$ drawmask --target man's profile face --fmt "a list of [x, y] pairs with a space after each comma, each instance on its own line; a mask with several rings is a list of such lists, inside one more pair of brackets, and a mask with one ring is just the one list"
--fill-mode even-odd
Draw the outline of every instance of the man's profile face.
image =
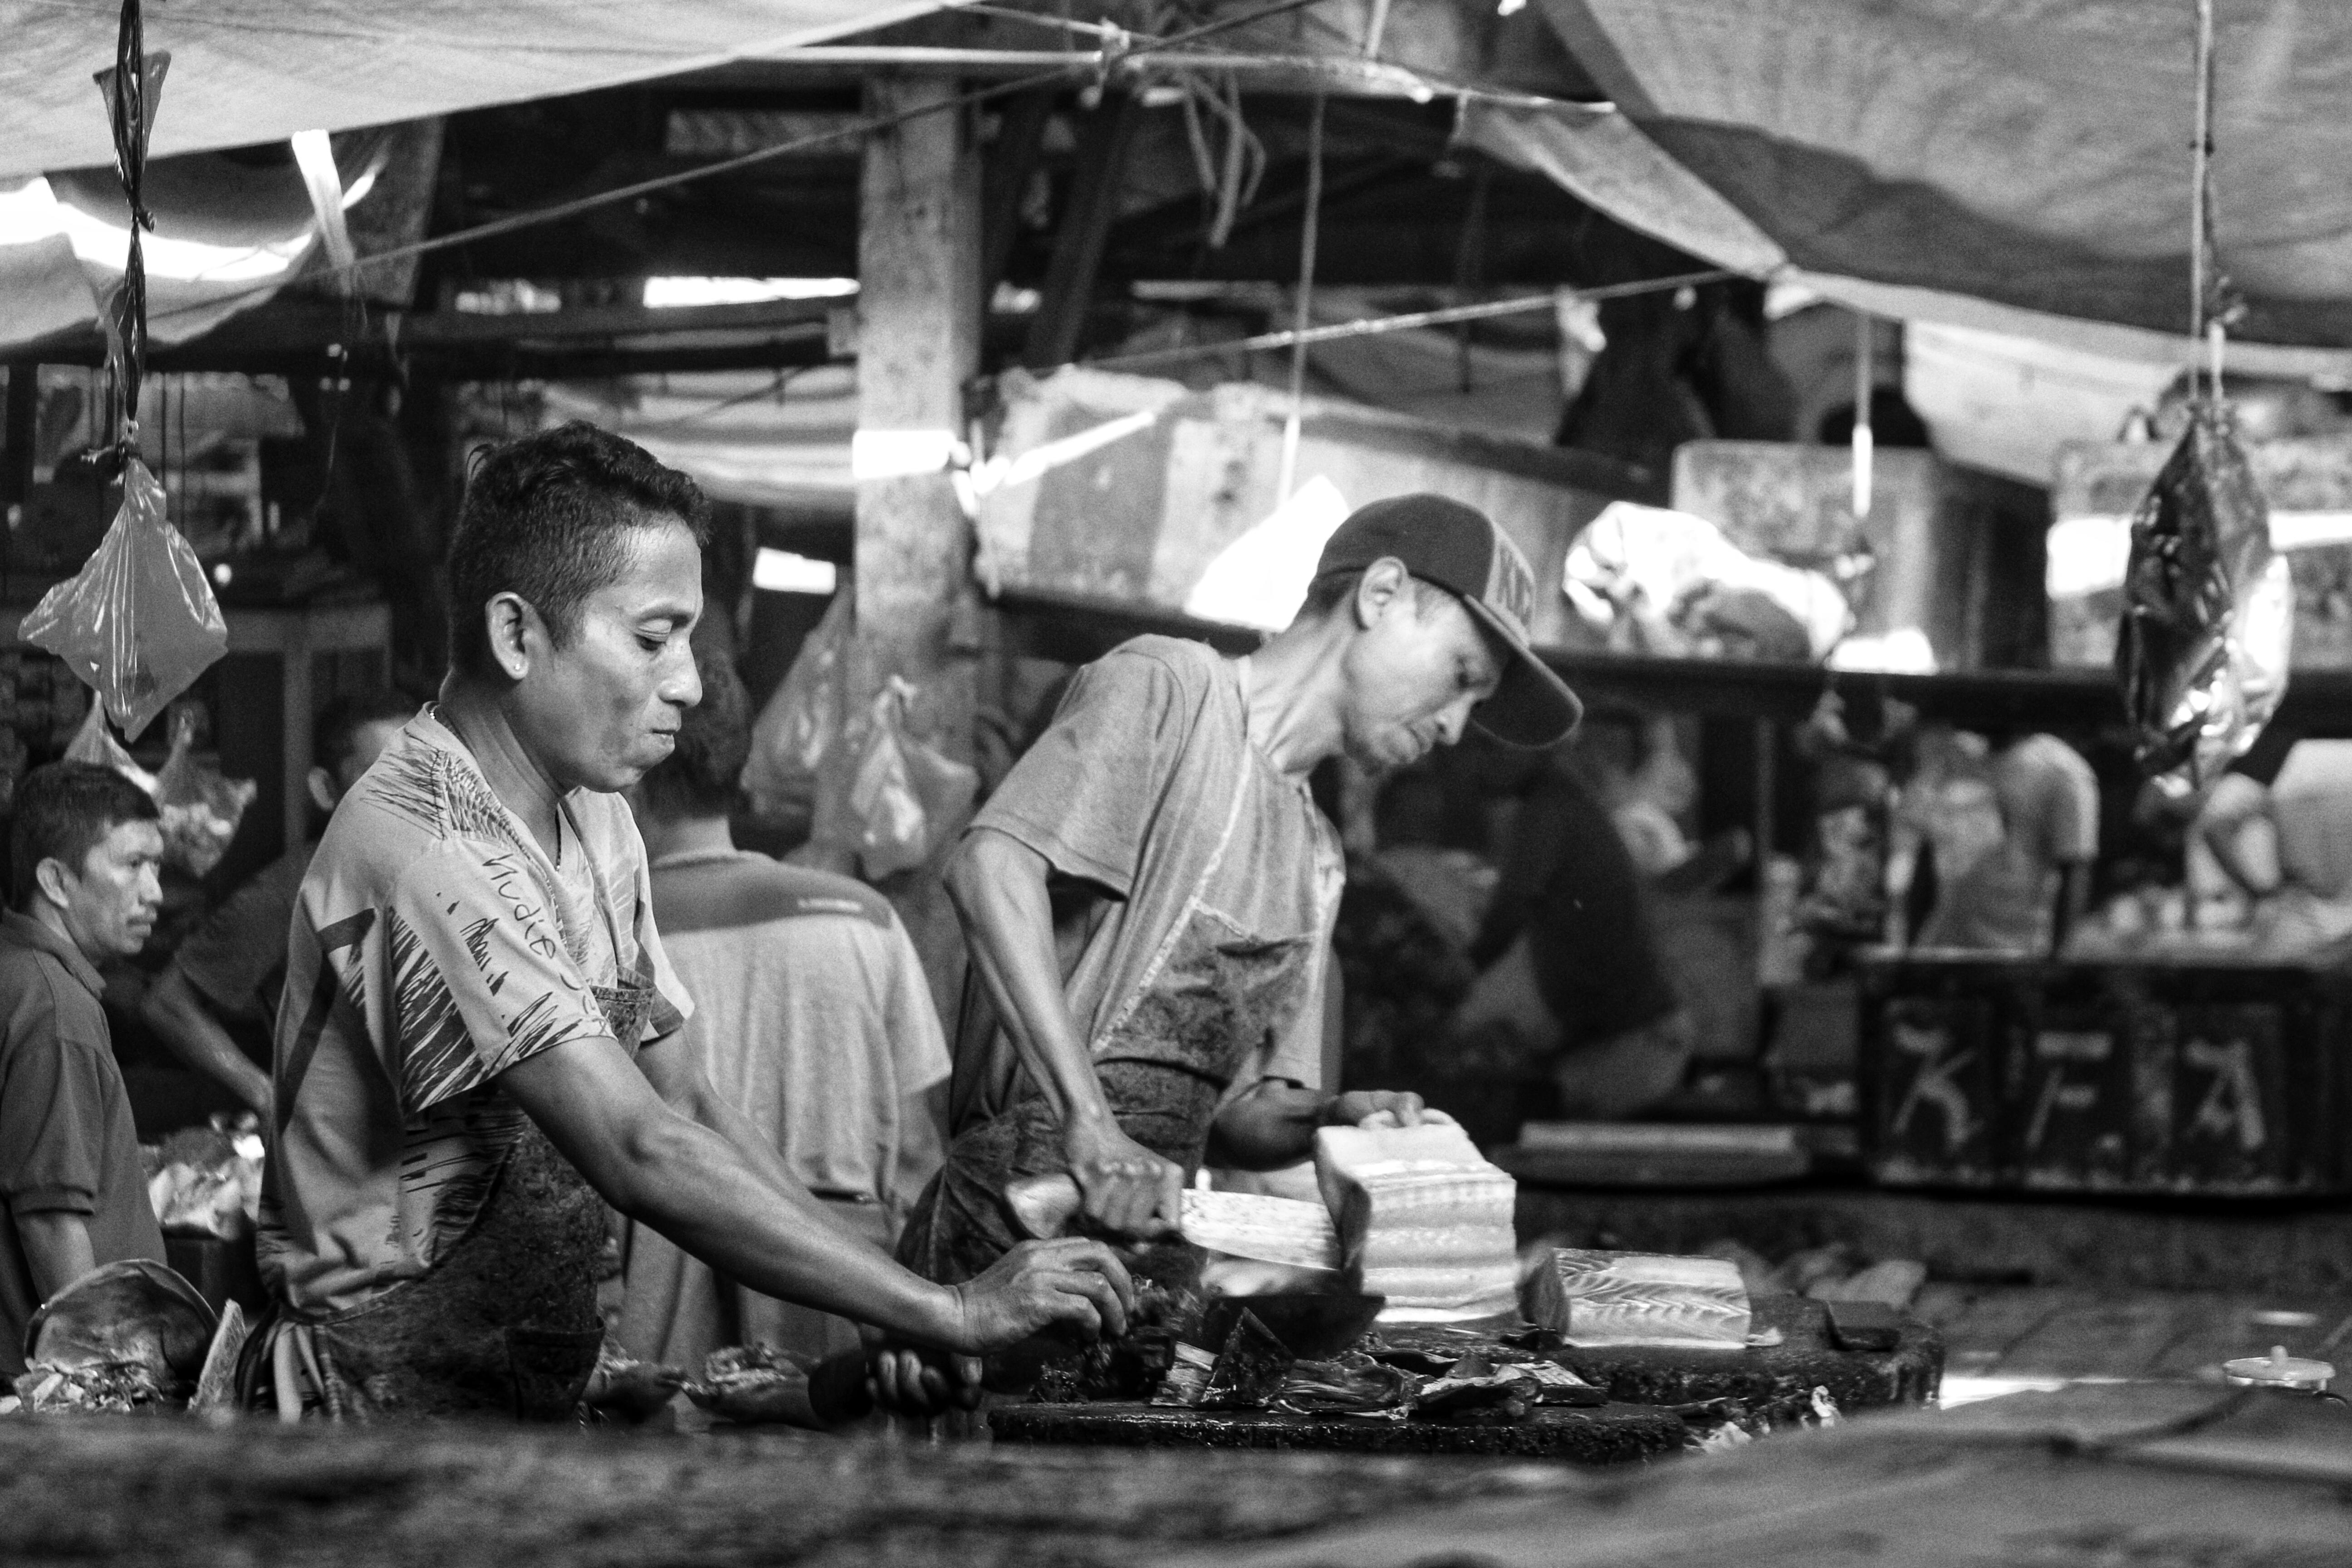
[[1410, 578], [1391, 560], [1369, 568], [1352, 607], [1360, 629], [1344, 656], [1343, 748], [1358, 763], [1379, 771], [1411, 765], [1438, 745], [1458, 742], [1476, 704], [1493, 693], [1501, 677], [1499, 656], [1460, 600], [1444, 592], [1417, 595]]
[[671, 752], [684, 712], [701, 700], [701, 688], [688, 638], [702, 609], [700, 553], [692, 534], [681, 521], [667, 520], [630, 531], [626, 564], [616, 580], [586, 596], [572, 639], [562, 647], [535, 633], [530, 665], [516, 692], [516, 729], [561, 786], [614, 793], [626, 790]]
[[137, 955], [152, 934], [160, 907], [160, 865], [163, 847], [160, 826], [153, 821], [118, 822], [86, 855], [79, 870], [56, 862], [65, 873], [58, 880], [64, 896], [61, 911], [66, 931], [90, 962]]

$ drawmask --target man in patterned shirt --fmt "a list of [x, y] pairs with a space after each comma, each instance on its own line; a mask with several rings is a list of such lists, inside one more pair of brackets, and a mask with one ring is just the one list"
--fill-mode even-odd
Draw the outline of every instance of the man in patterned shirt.
[[1059, 1321], [1120, 1331], [1131, 1287], [1108, 1250], [1088, 1242], [1026, 1248], [960, 1288], [928, 1283], [831, 1224], [761, 1132], [712, 1090], [680, 1032], [692, 1005], [667, 963], [653, 918], [645, 852], [621, 794], [671, 752], [681, 715], [701, 697], [688, 640], [700, 611], [700, 492], [631, 444], [579, 423], [488, 451], [472, 474], [450, 549], [451, 676], [341, 804], [304, 880], [293, 921], [273, 1070], [273, 1130], [262, 1220], [263, 1261], [277, 1309], [245, 1363], [288, 1420], [308, 1405], [347, 1417], [489, 1413], [567, 1417], [597, 1360], [596, 1268], [610, 1205], [752, 1289], [868, 1323], [908, 1348], [876, 1352], [872, 1381], [886, 1402], [919, 1408], [976, 1394], [968, 1361]]

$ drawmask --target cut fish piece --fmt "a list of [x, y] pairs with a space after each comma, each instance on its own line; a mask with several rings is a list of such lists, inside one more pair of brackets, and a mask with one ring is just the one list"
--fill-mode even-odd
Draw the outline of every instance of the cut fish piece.
[[1736, 1350], [1746, 1346], [1750, 1330], [1750, 1301], [1736, 1264], [1724, 1258], [1563, 1248], [1553, 1248], [1541, 1259], [1524, 1290], [1523, 1309], [1529, 1319], [1559, 1333], [1572, 1344], [1584, 1347], [1614, 1345]]
[[1509, 1313], [1516, 1307], [1517, 1274], [1513, 1217], [1517, 1186], [1509, 1175], [1485, 1160], [1459, 1126], [1442, 1122], [1410, 1128], [1324, 1128], [1318, 1132], [1316, 1163], [1319, 1185], [1337, 1226], [1342, 1266], [1360, 1291], [1387, 1298], [1381, 1321], [1465, 1320]]

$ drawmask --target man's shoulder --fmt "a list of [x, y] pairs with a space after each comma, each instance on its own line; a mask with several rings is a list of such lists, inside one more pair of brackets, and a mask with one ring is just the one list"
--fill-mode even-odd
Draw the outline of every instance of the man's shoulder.
[[321, 846], [322, 856], [331, 847], [348, 855], [354, 840], [396, 844], [404, 840], [463, 837], [504, 842], [512, 835], [503, 809], [470, 762], [435, 739], [421, 719], [403, 729], [338, 806]]
[[1207, 691], [1226, 662], [1210, 645], [1187, 638], [1154, 634], [1135, 637], [1118, 645], [1088, 669], [1130, 675], [1143, 679], [1166, 678], [1191, 694]]
[[107, 1046], [110, 1037], [104, 1012], [97, 999], [58, 956], [0, 933], [0, 999], [5, 999], [5, 1029], [0, 1029], [0, 1049], [12, 1049], [26, 1042], [64, 1040], [97, 1047]]
[[665, 938], [796, 920], [846, 921], [887, 931], [896, 921], [891, 906], [879, 893], [853, 879], [779, 862], [761, 855], [745, 855], [654, 868], [652, 874], [655, 914]]

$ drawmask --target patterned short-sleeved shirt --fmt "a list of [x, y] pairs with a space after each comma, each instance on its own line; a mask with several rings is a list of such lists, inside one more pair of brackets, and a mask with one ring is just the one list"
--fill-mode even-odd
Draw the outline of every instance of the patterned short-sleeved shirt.
[[491, 791], [465, 746], [429, 707], [406, 727], [340, 805], [303, 881], [290, 931], [274, 1061], [276, 1115], [259, 1229], [264, 1272], [295, 1311], [310, 1317], [348, 1310], [426, 1272], [468, 1230], [526, 1124], [521, 1109], [494, 1081], [505, 1070], [558, 1044], [612, 1033], [598, 988], [650, 986], [651, 1005], [630, 1049], [680, 1028], [692, 1007], [664, 954], [654, 922], [644, 847], [621, 797], [577, 791], [564, 800], [561, 860], [551, 859]]

